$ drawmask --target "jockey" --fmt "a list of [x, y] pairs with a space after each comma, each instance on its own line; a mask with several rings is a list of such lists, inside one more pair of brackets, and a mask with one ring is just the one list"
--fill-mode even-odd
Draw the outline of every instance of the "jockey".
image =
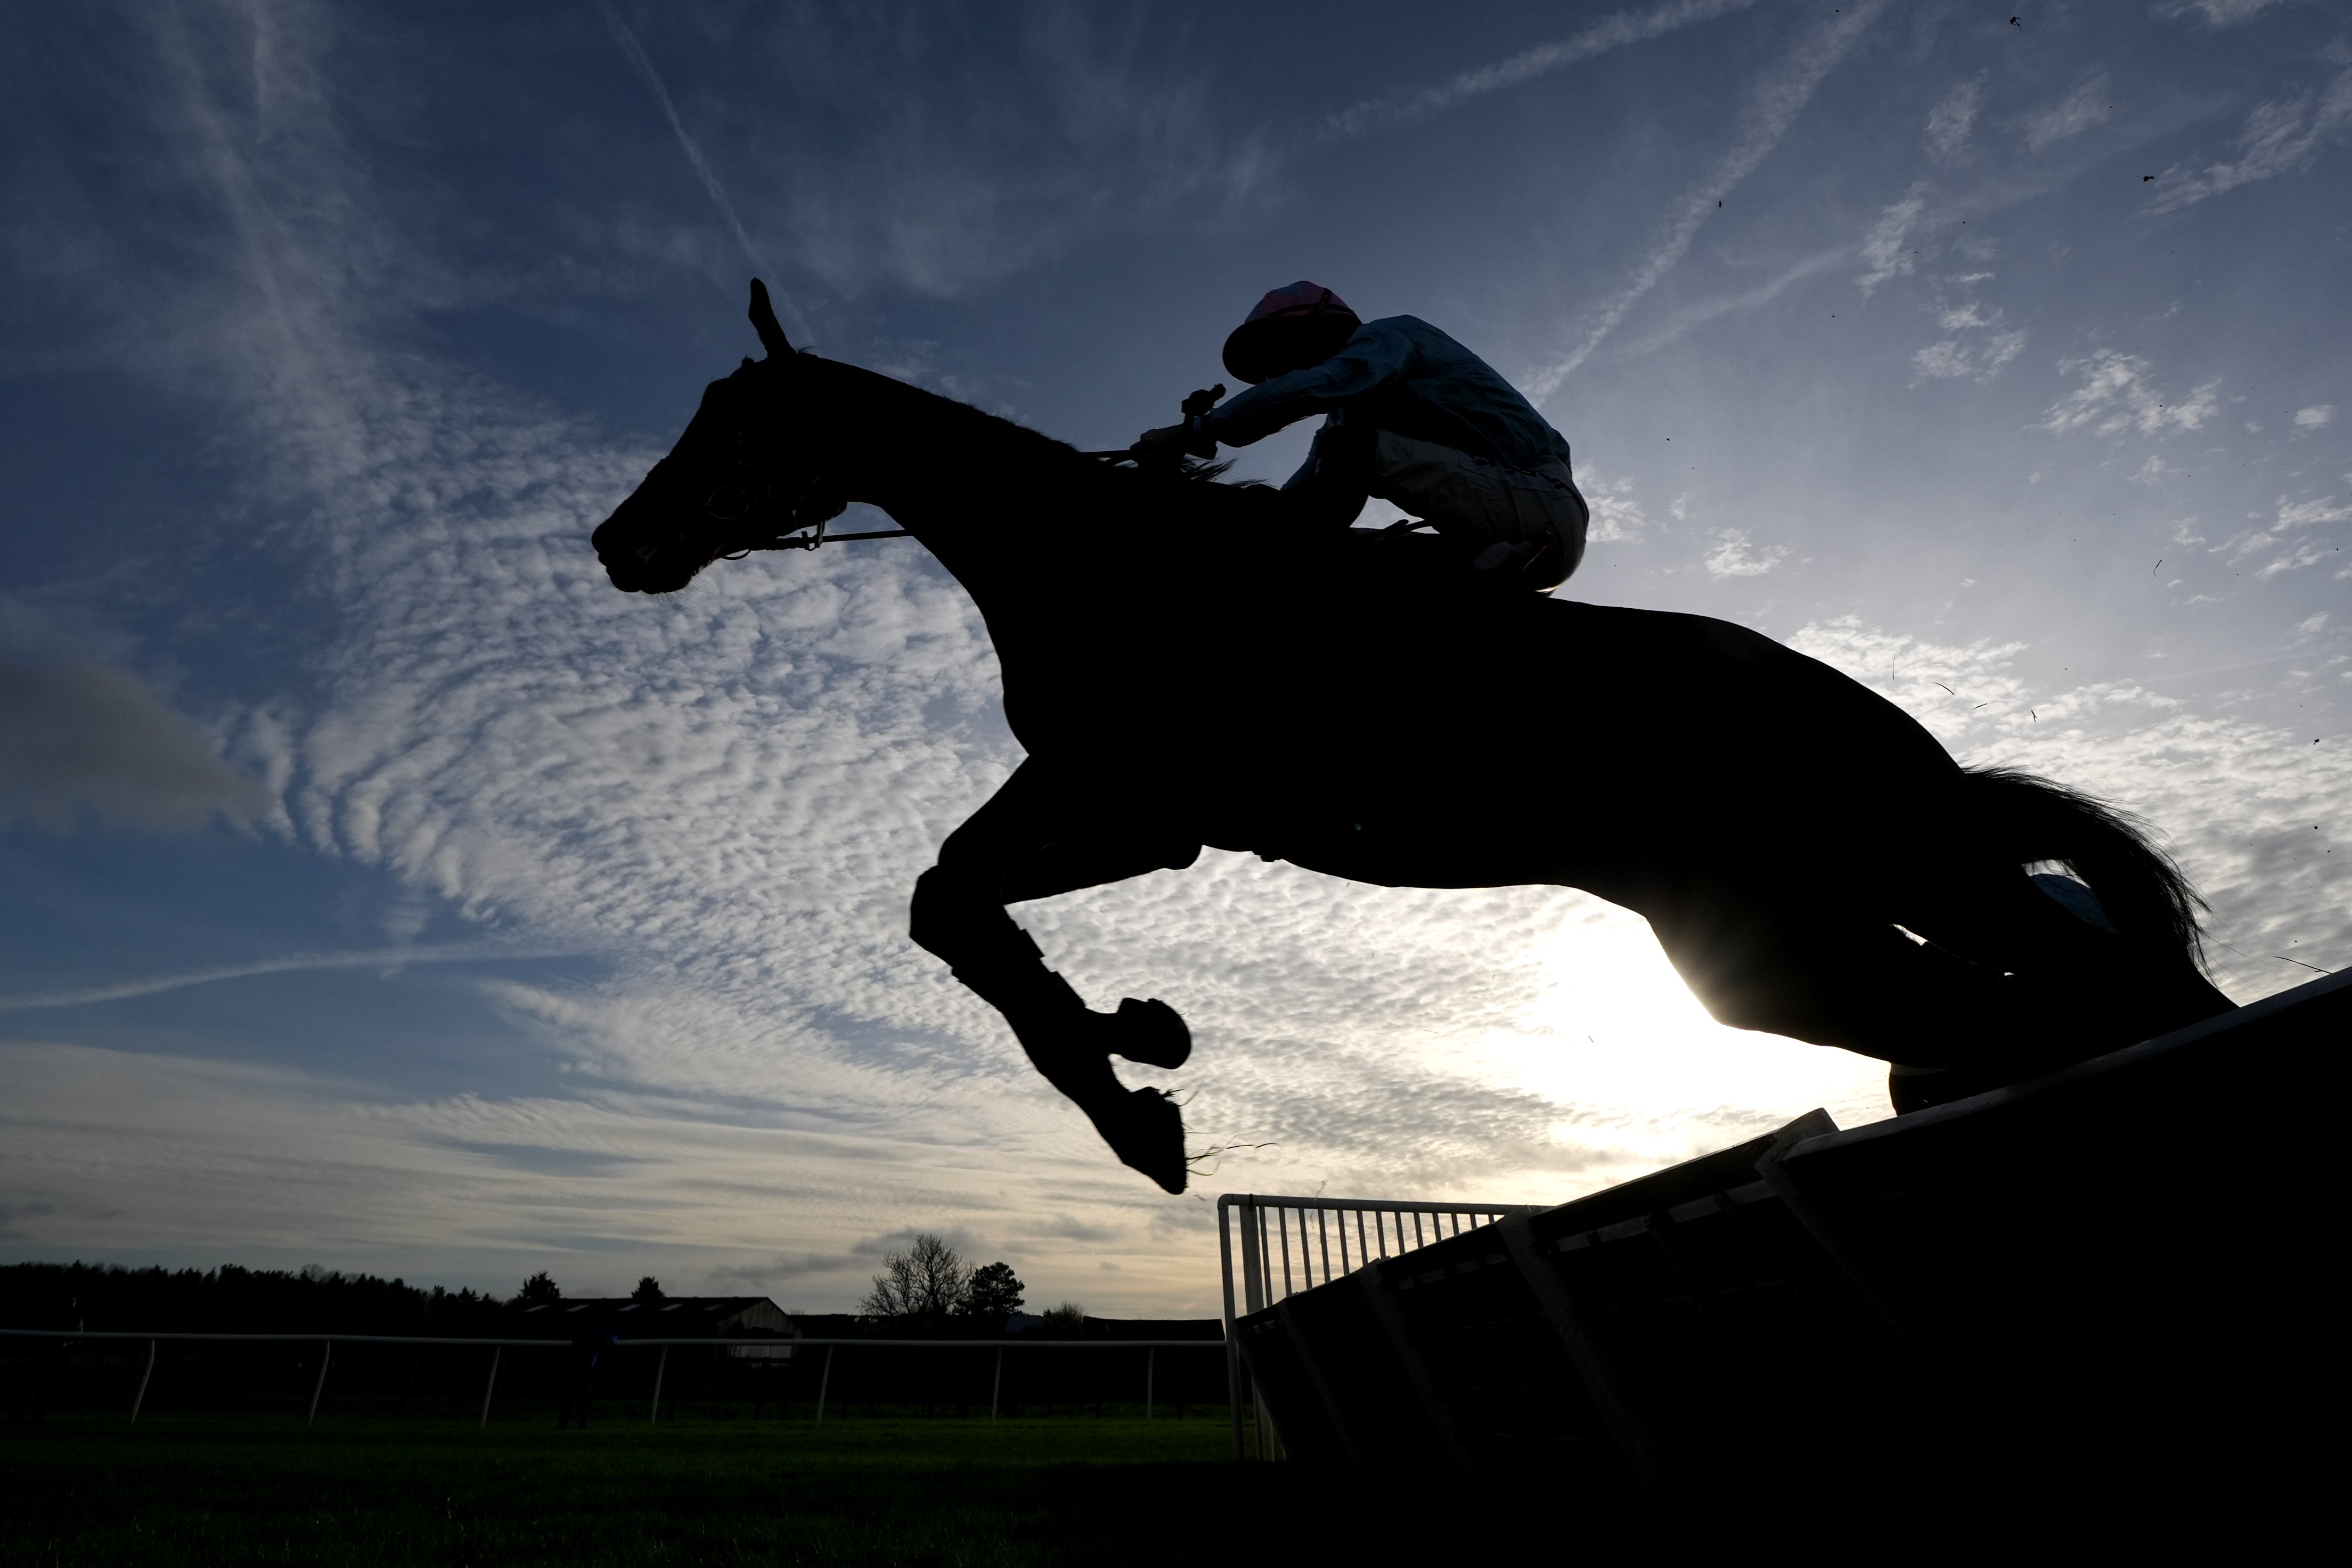
[[1266, 294], [1223, 344], [1223, 366], [1251, 389], [1179, 425], [1145, 432], [1138, 451], [1213, 457], [1217, 443], [1244, 447], [1315, 413], [1326, 416], [1306, 463], [1283, 487], [1316, 522], [1343, 528], [1352, 523], [1369, 494], [1427, 521], [1463, 551], [1486, 580], [1549, 593], [1573, 573], [1583, 555], [1589, 510], [1571, 477], [1570, 446], [1496, 371], [1436, 328], [1411, 315], [1364, 322], [1329, 289], [1302, 280]]

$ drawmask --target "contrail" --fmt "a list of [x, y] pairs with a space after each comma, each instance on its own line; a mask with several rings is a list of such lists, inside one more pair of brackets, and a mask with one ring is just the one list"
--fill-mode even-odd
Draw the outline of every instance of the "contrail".
[[[748, 234], [720, 179], [684, 124], [657, 70], [611, 0], [597, 0], [598, 5], [624, 54], [662, 110], [683, 153], [757, 273], [773, 278], [773, 271]], [[788, 298], [778, 300], [797, 319], [798, 313]]]
[[1543, 74], [1613, 49], [1751, 7], [1759, 0], [1667, 0], [1646, 10], [1618, 12], [1578, 34], [1533, 47], [1493, 64], [1462, 72], [1436, 86], [1413, 89], [1360, 102], [1328, 116], [1311, 140], [1318, 145], [1349, 140], [1387, 126], [1413, 121], [1443, 110], [1465, 99], [1515, 86]]
[[1738, 137], [1708, 178], [1688, 195], [1664, 236], [1624, 286], [1600, 308], [1580, 343], [1562, 361], [1538, 373], [1527, 384], [1535, 399], [1547, 397], [1584, 362], [1626, 315], [1684, 257], [1700, 226], [1726, 195], [1768, 157], [1826, 77], [1885, 6], [1889, 0], [1863, 0], [1842, 10], [1820, 36], [1803, 45], [1756, 89], [1742, 111]]
[[154, 994], [179, 988], [232, 979], [292, 972], [425, 963], [538, 959], [570, 955], [565, 951], [501, 948], [475, 943], [296, 954], [250, 963], [154, 976], [83, 990], [0, 997], [0, 1012], [77, 1006]]

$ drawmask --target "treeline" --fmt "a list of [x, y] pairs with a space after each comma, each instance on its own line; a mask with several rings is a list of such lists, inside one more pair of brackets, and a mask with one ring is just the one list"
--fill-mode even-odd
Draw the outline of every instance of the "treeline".
[[[1025, 1286], [1008, 1264], [1001, 1260], [982, 1267], [971, 1264], [940, 1236], [917, 1232], [908, 1248], [886, 1253], [884, 1272], [872, 1277], [872, 1289], [858, 1305], [862, 1318], [908, 1328], [926, 1324], [935, 1327], [984, 1325], [1001, 1331], [1010, 1316], [1024, 1308]], [[1076, 1322], [1084, 1320], [1084, 1308], [1075, 1302], [1055, 1310]]]
[[507, 1300], [468, 1289], [420, 1288], [367, 1274], [345, 1274], [312, 1267], [295, 1271], [250, 1269], [228, 1263], [210, 1270], [76, 1264], [32, 1263], [0, 1266], [0, 1325], [7, 1328], [200, 1332], [302, 1332], [493, 1337], [513, 1334], [523, 1297]]

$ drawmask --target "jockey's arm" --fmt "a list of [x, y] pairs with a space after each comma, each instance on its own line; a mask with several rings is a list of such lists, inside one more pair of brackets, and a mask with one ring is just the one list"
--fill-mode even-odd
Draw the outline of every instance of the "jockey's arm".
[[1136, 445], [1139, 452], [1171, 456], [1186, 450], [1202, 457], [1213, 456], [1215, 445], [1247, 446], [1303, 418], [1328, 414], [1395, 385], [1416, 370], [1420, 351], [1410, 336], [1390, 321], [1364, 323], [1337, 354], [1318, 364], [1268, 380], [1217, 405], [1196, 420], [1145, 432]]
[[1329, 413], [1384, 390], [1408, 376], [1414, 367], [1418, 349], [1410, 337], [1387, 321], [1373, 321], [1361, 326], [1337, 354], [1320, 363], [1265, 381], [1223, 402], [1202, 416], [1202, 428], [1209, 438], [1224, 446], [1247, 446], [1303, 418]]

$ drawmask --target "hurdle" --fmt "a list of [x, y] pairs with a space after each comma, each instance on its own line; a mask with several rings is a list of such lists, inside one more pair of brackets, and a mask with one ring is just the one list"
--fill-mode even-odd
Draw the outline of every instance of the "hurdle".
[[[1234, 1328], [1236, 1316], [1256, 1313], [1322, 1283], [1514, 1215], [1539, 1213], [1549, 1205], [1496, 1204], [1480, 1200], [1437, 1201], [1224, 1194], [1216, 1200], [1234, 1459], [1245, 1459], [1242, 1410], [1243, 1358]], [[1250, 1391], [1261, 1460], [1279, 1458], [1281, 1444], [1252, 1376]], [[1242, 1264], [1238, 1312], [1234, 1263], [1237, 1244]], [[1335, 1231], [1338, 1244], [1336, 1269], [1332, 1244]], [[1294, 1270], [1293, 1215], [1297, 1225]]]

